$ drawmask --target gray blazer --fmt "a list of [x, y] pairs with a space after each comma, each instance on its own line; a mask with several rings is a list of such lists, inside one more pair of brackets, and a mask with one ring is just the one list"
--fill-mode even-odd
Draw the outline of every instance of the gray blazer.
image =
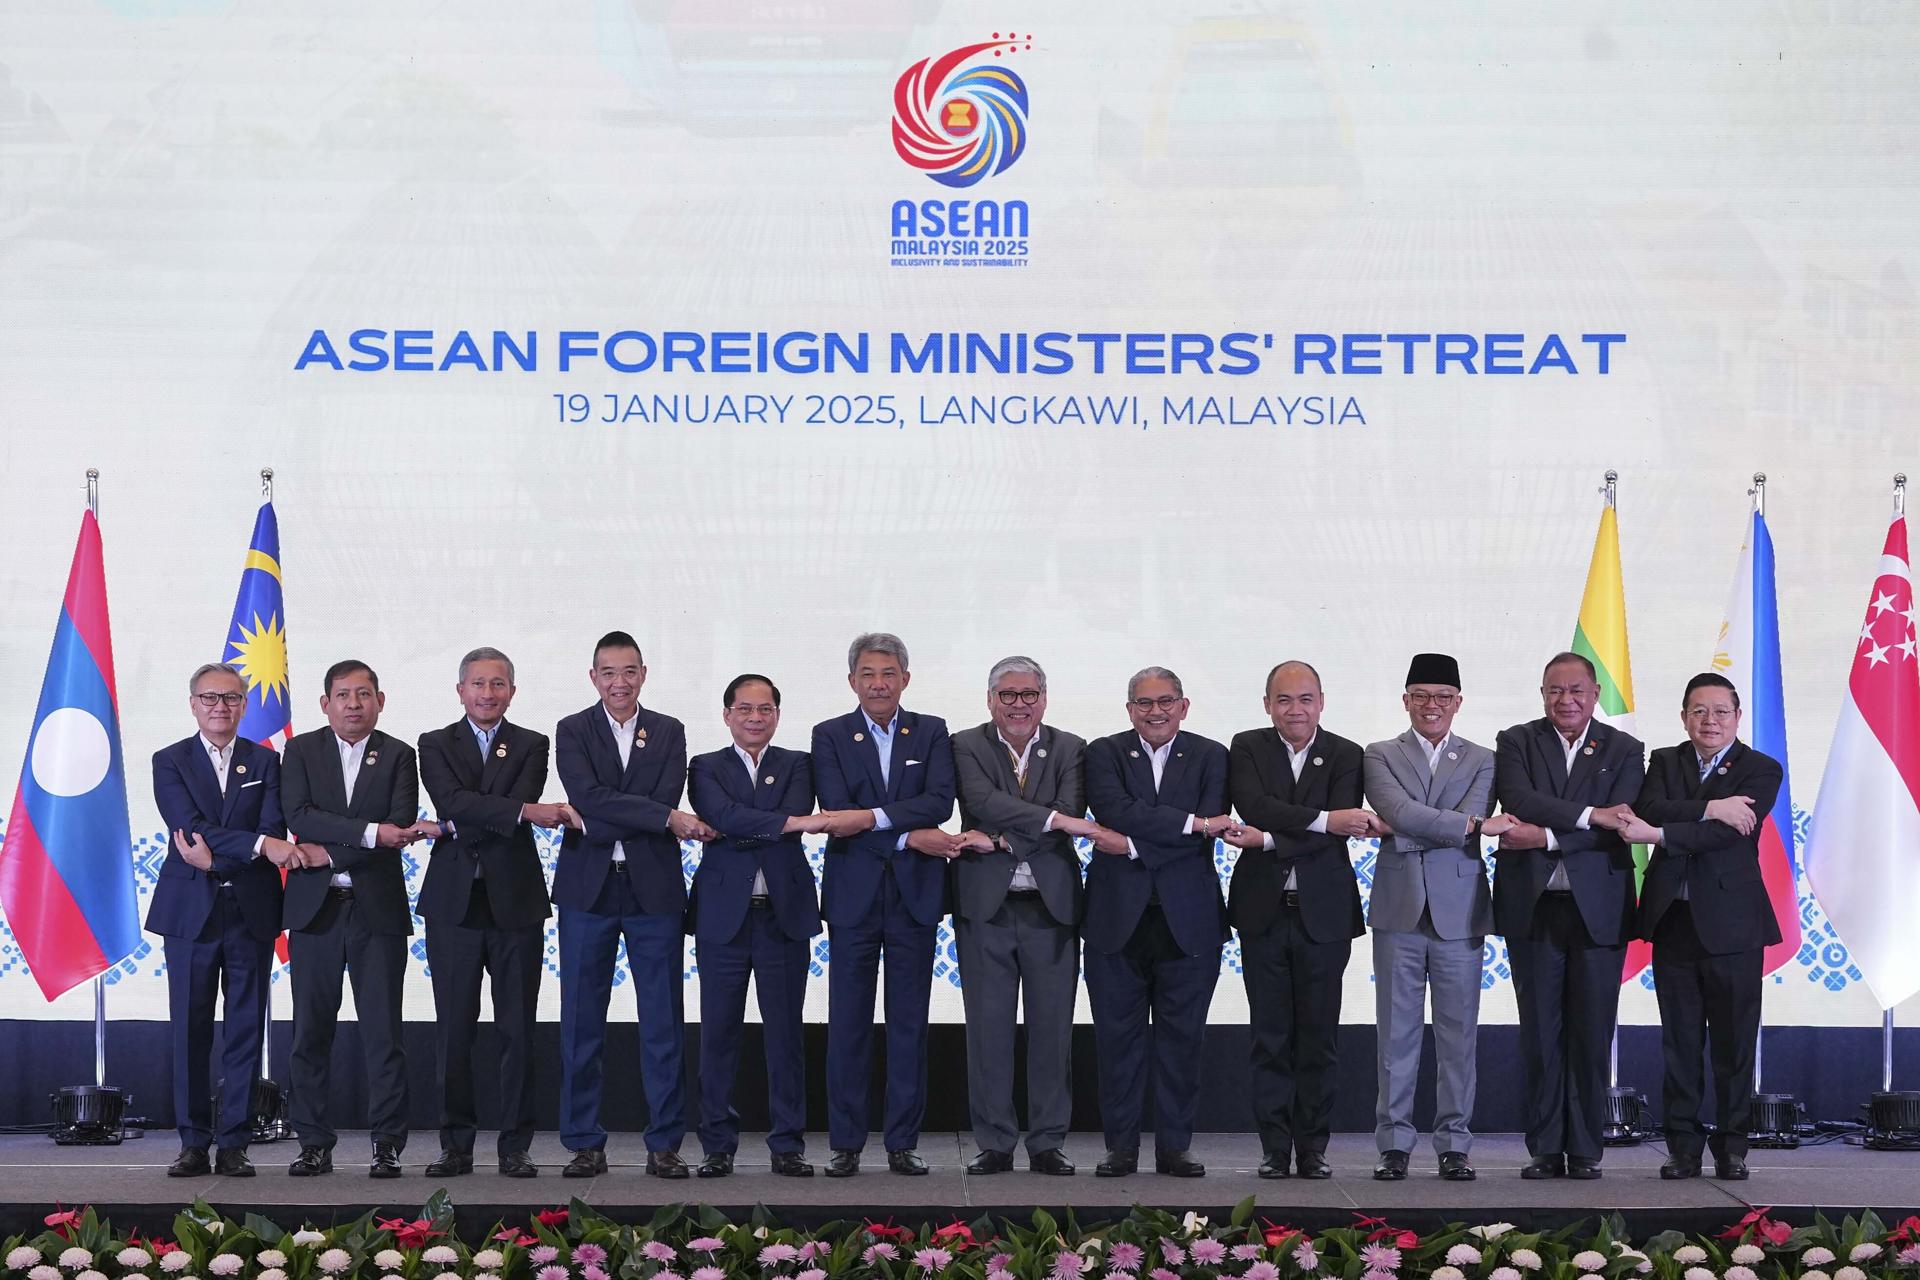
[[965, 853], [952, 862], [953, 914], [979, 923], [990, 919], [1002, 906], [1017, 862], [1027, 861], [1049, 914], [1062, 924], [1076, 927], [1081, 916], [1083, 893], [1082, 867], [1072, 839], [1065, 832], [1041, 830], [1050, 811], [1085, 817], [1084, 739], [1042, 723], [1032, 749], [1024, 793], [1019, 786], [1009, 754], [990, 722], [952, 734], [962, 827], [1006, 837], [1014, 852]]
[[1466, 849], [1469, 816], [1487, 817], [1491, 812], [1495, 769], [1494, 752], [1456, 736], [1451, 737], [1435, 771], [1429, 773], [1425, 745], [1411, 728], [1398, 737], [1368, 745], [1363, 762], [1365, 793], [1372, 808], [1393, 827], [1395, 834], [1382, 839], [1371, 896], [1370, 925], [1375, 930], [1410, 932], [1417, 930], [1423, 908], [1429, 912], [1434, 931], [1441, 939], [1456, 940], [1493, 933], [1494, 921], [1488, 879], [1478, 849]]

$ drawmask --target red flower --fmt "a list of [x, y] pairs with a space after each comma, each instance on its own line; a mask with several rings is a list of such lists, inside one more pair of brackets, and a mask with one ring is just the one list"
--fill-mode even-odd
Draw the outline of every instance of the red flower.
[[1767, 1244], [1776, 1247], [1784, 1245], [1791, 1238], [1792, 1230], [1789, 1224], [1766, 1216], [1771, 1206], [1753, 1209], [1737, 1222], [1721, 1233], [1717, 1238], [1729, 1240], [1744, 1240], [1749, 1232]]
[[1269, 1247], [1281, 1247], [1295, 1237], [1303, 1234], [1301, 1229], [1287, 1224], [1275, 1224], [1267, 1219], [1263, 1236], [1264, 1244]]
[[525, 1248], [539, 1243], [537, 1237], [529, 1235], [514, 1227], [508, 1227], [495, 1234], [493, 1239], [515, 1247]]
[[175, 1243], [157, 1238], [152, 1238], [145, 1242], [151, 1253], [157, 1258], [166, 1256], [172, 1253], [180, 1251], [180, 1246]]
[[1391, 1241], [1395, 1247], [1404, 1248], [1418, 1247], [1419, 1239], [1417, 1233], [1405, 1229], [1393, 1228], [1383, 1219], [1355, 1213], [1356, 1227], [1372, 1228], [1366, 1239], [1369, 1243], [1385, 1239]]
[[536, 1219], [541, 1225], [549, 1227], [556, 1227], [565, 1225], [569, 1218], [569, 1210], [561, 1208], [557, 1208], [539, 1212], [535, 1215]]
[[1920, 1217], [1909, 1216], [1900, 1223], [1886, 1238], [1888, 1243], [1906, 1243], [1911, 1241], [1920, 1240]]
[[47, 1215], [43, 1220], [46, 1226], [52, 1228], [64, 1239], [72, 1239], [71, 1228], [78, 1224], [82, 1216], [82, 1212], [78, 1210], [66, 1210]]
[[962, 1250], [976, 1246], [976, 1242], [970, 1228], [956, 1219], [948, 1225], [932, 1231], [932, 1239], [938, 1244]]
[[869, 1221], [865, 1225], [866, 1232], [871, 1236], [882, 1239], [910, 1239], [913, 1234], [912, 1230], [906, 1227]]
[[397, 1217], [392, 1219], [376, 1221], [380, 1229], [393, 1232], [397, 1243], [404, 1248], [418, 1248], [434, 1237], [445, 1235], [446, 1231], [434, 1229], [431, 1220], [422, 1218], [410, 1221]]

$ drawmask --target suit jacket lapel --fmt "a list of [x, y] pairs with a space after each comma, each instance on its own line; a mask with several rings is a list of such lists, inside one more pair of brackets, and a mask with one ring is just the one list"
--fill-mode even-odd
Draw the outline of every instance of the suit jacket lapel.
[[[1461, 753], [1457, 744], [1449, 737], [1432, 772], [1430, 796], [1437, 797], [1445, 794], [1445, 789], [1459, 765]], [[1425, 766], [1424, 742], [1418, 746], [1421, 751], [1421, 766]]]
[[1037, 729], [1029, 749], [1027, 772], [1025, 784], [1021, 786], [1013, 770], [1011, 757], [1007, 758], [1006, 766], [1008, 775], [1012, 777], [1020, 795], [1027, 800], [1039, 795], [1050, 794], [1042, 786], [1052, 766], [1052, 753], [1050, 749], [1050, 730], [1043, 724]]
[[252, 775], [252, 763], [258, 751], [256, 744], [236, 737], [229, 763], [228, 785], [219, 810], [223, 824], [229, 819], [238, 802], [244, 787], [255, 779]]
[[[355, 777], [354, 786], [346, 798], [346, 812], [352, 815], [356, 798], [370, 794], [371, 778], [381, 759], [385, 736], [376, 729], [365, 739], [360, 768]], [[344, 785], [344, 773], [342, 779]]]
[[203, 813], [224, 816], [225, 801], [220, 790], [218, 777], [205, 744], [197, 734], [186, 744], [187, 756], [186, 777], [196, 805]]
[[851, 742], [852, 750], [867, 772], [876, 794], [886, 796], [887, 784], [881, 773], [877, 741], [868, 730], [868, 723], [863, 710], [855, 710], [844, 724]]
[[1563, 799], [1568, 793], [1569, 775], [1565, 760], [1564, 741], [1550, 721], [1542, 719], [1534, 736], [1535, 747], [1542, 757], [1554, 794]]
[[[1190, 745], [1183, 730], [1176, 733], [1166, 760], [1159, 789], [1159, 794], [1169, 795], [1180, 794], [1175, 788], [1184, 777], [1188, 763], [1187, 755]], [[1151, 772], [1149, 763], [1149, 777]]]
[[[627, 763], [621, 775], [623, 787], [631, 783], [635, 777], [643, 758], [642, 754], [646, 740], [643, 734], [647, 726], [648, 716], [644, 709], [636, 707], [634, 739], [628, 757]], [[608, 733], [611, 737], [611, 726]]]
[[489, 793], [512, 751], [515, 735], [512, 726], [503, 719], [498, 726], [492, 750], [481, 758], [478, 740], [463, 720], [460, 730], [466, 740], [466, 754], [469, 761], [477, 764], [478, 790]]
[[[761, 789], [765, 788], [770, 796], [775, 795], [784, 784], [786, 776], [787, 752], [770, 744], [761, 753], [758, 771], [748, 775], [749, 789], [749, 799], [757, 799]], [[744, 765], [736, 752], [735, 759]]]
[[1127, 738], [1127, 768], [1133, 775], [1143, 797], [1157, 799], [1158, 791], [1153, 782], [1152, 765], [1143, 742], [1136, 733], [1128, 733]]
[[899, 798], [906, 761], [912, 758], [911, 720], [907, 713], [896, 710], [886, 788], [887, 799], [891, 801]]
[[1611, 733], [1595, 721], [1589, 723], [1584, 743], [1574, 754], [1573, 765], [1567, 779], [1566, 796], [1578, 796], [1582, 786], [1595, 768], [1595, 761], [1604, 753]]

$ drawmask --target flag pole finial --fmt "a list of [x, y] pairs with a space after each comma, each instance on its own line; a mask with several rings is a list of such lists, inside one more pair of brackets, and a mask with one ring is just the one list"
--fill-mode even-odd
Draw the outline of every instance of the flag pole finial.
[[97, 519], [98, 513], [98, 490], [100, 473], [97, 468], [88, 468], [86, 472], [87, 502], [89, 509]]
[[1604, 494], [1606, 507], [1613, 509], [1616, 505], [1618, 472], [1609, 468], [1604, 475], [1604, 486], [1601, 492]]
[[261, 479], [263, 499], [270, 504], [273, 496], [273, 488], [274, 470], [270, 467], [261, 469], [259, 474]]
[[1907, 481], [1907, 476], [1903, 471], [1895, 474], [1893, 481], [1894, 485], [1894, 497], [1895, 519], [1903, 518], [1905, 513], [1905, 492]]
[[1753, 486], [1748, 492], [1753, 501], [1753, 512], [1764, 517], [1767, 478], [1764, 472], [1756, 472], [1753, 476]]

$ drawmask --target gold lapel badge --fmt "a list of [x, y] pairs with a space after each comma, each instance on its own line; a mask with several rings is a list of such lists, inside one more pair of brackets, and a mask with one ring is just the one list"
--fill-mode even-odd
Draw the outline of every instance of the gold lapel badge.
[[236, 764], [234, 767], [234, 771], [239, 774], [242, 775], [246, 774], [248, 767], [243, 764]]
[[373, 766], [377, 761], [378, 755], [377, 751], [368, 751], [365, 756], [363, 763], [367, 766]]
[[864, 732], [856, 732], [853, 736], [853, 741], [857, 743], [863, 742], [865, 738]]
[[503, 745], [496, 746], [495, 753], [495, 757], [504, 759], [507, 754], [507, 748]]
[[910, 727], [908, 726], [902, 725], [900, 729], [901, 734], [905, 735], [910, 733]]

